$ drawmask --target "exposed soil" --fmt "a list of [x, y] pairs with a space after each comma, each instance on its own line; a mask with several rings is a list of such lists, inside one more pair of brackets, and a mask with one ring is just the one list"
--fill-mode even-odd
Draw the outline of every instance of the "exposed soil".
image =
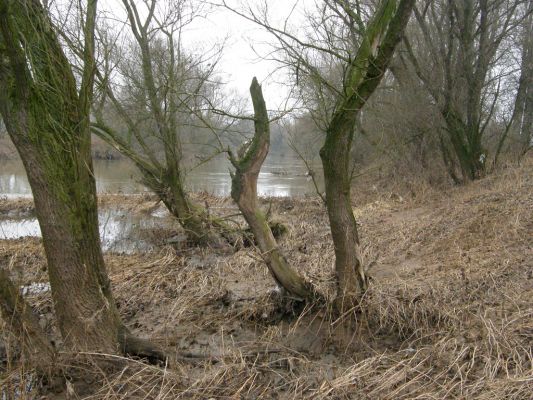
[[[306, 309], [294, 315], [281, 306], [274, 283], [254, 249], [246, 248], [233, 252], [166, 245], [164, 240], [180, 232], [146, 232], [159, 245], [155, 251], [141, 254], [105, 254], [117, 302], [125, 322], [137, 334], [159, 343], [172, 357], [166, 369], [124, 359], [115, 372], [105, 374], [86, 358], [66, 361], [71, 379], [68, 393], [45, 393], [45, 398], [144, 399], [302, 399], [533, 399], [533, 161], [531, 157], [522, 167], [507, 169], [470, 185], [416, 196], [373, 189], [356, 193], [353, 209], [360, 227], [365, 259], [373, 279], [355, 328], [351, 329], [324, 309]], [[333, 295], [333, 250], [325, 210], [318, 199], [264, 199], [264, 209], [270, 207], [273, 218], [286, 224], [289, 229], [279, 242], [290, 262], [328, 296]], [[45, 258], [38, 238], [0, 241], [0, 267], [7, 267], [20, 285], [47, 281]], [[2, 386], [14, 388], [30, 376], [18, 365], [13, 340], [4, 334]], [[160, 206], [151, 196], [107, 196], [101, 200], [101, 207], [120, 206], [134, 213], [152, 213]], [[62, 345], [55, 331], [50, 292], [27, 296], [60, 349]], [[209, 204], [212, 213], [235, 214], [232, 201], [199, 194], [197, 200]], [[26, 210], [27, 201], [0, 201], [0, 213]]]

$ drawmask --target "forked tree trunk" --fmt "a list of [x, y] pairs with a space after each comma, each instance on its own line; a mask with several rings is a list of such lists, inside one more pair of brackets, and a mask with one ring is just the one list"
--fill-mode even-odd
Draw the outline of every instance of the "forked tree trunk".
[[[121, 321], [113, 297], [100, 245], [95, 182], [90, 149], [89, 111], [92, 94], [93, 39], [96, 0], [89, 1], [85, 34], [85, 67], [79, 95], [72, 71], [57, 39], [51, 30], [51, 21], [38, 0], [12, 1], [0, 0], [0, 50], [2, 58], [0, 72], [0, 110], [8, 132], [22, 159], [33, 194], [37, 217], [41, 228], [55, 310], [59, 328], [67, 346], [76, 351], [95, 351], [113, 353], [122, 351], [135, 352], [129, 344], [137, 345]], [[156, 348], [153, 353], [160, 354]]]
[[55, 350], [40, 326], [37, 317], [21, 295], [17, 288], [10, 279], [6, 270], [0, 267], [0, 315], [6, 323], [7, 328], [14, 336], [20, 340], [22, 353], [29, 365], [35, 368], [39, 375], [49, 376], [54, 373], [56, 354]]
[[270, 139], [270, 131], [267, 111], [261, 88], [256, 78], [254, 78], [250, 88], [250, 92], [254, 108], [255, 132], [253, 139], [247, 148], [243, 147], [238, 159], [230, 154], [231, 161], [235, 168], [235, 172], [232, 176], [232, 187], [231, 194], [251, 229], [256, 240], [262, 256], [276, 282], [291, 295], [309, 301], [317, 300], [320, 296], [307, 281], [290, 266], [278, 246], [264, 214], [257, 203], [257, 180], [262, 165], [269, 151]]
[[326, 192], [326, 204], [335, 251], [335, 267], [337, 278], [337, 292], [336, 307], [339, 313], [344, 313], [355, 308], [367, 287], [367, 278], [361, 258], [357, 226], [351, 205], [349, 164], [351, 147], [358, 114], [383, 77], [410, 16], [415, 0], [384, 0], [368, 25], [356, 56], [348, 69], [344, 96], [338, 102], [326, 132], [326, 140], [320, 152], [323, 166]]
[[485, 160], [486, 156], [481, 143], [481, 134], [479, 126], [470, 128], [462, 120], [458, 113], [446, 105], [442, 113], [444, 119], [446, 123], [446, 129], [452, 145], [460, 167], [462, 178], [461, 182], [464, 183], [481, 178], [485, 173]]
[[[133, 162], [141, 172], [143, 184], [153, 191], [167, 209], [177, 220], [185, 231], [189, 240], [198, 245], [223, 245], [222, 239], [231, 244], [235, 244], [239, 239], [232, 228], [222, 221], [209, 215], [205, 209], [192, 201], [185, 189], [182, 174], [178, 166], [171, 171], [166, 167], [144, 157], [132, 150], [130, 145], [123, 140], [118, 133], [104, 123], [102, 118], [97, 115], [98, 122], [90, 124], [93, 132]], [[169, 159], [169, 163], [178, 161]]]

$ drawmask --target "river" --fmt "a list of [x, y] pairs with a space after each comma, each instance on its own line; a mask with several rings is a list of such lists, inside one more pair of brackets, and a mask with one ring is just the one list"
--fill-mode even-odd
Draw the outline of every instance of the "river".
[[[143, 238], [142, 232], [156, 227], [173, 228], [176, 221], [168, 217], [168, 213], [162, 208], [149, 215], [134, 215], [113, 207], [99, 210], [100, 234], [104, 251], [124, 253], [149, 250], [153, 246]], [[286, 157], [284, 158], [268, 158], [263, 167], [258, 180], [258, 195], [263, 196], [302, 196], [315, 193], [315, 189], [302, 162], [295, 158]], [[148, 191], [140, 182], [139, 171], [127, 160], [109, 161], [97, 160], [94, 164], [98, 192], [102, 194], [138, 194]], [[187, 174], [186, 186], [193, 192], [205, 191], [217, 196], [228, 196], [231, 190], [230, 165], [225, 159], [219, 159], [194, 169]], [[16, 160], [0, 161], [0, 197], [31, 197], [31, 190], [21, 160]], [[0, 239], [15, 239], [28, 236], [39, 237], [41, 234], [39, 225], [35, 217], [0, 216]]]
[[[258, 196], [287, 197], [302, 196], [315, 193], [314, 187], [303, 163], [295, 157], [269, 157], [263, 166], [258, 181]], [[140, 175], [137, 169], [127, 160], [109, 161], [95, 160], [94, 165], [98, 193], [120, 194], [135, 194], [142, 193], [148, 190], [140, 182]], [[186, 185], [191, 192], [204, 191], [217, 196], [228, 196], [231, 190], [230, 165], [227, 160], [220, 158], [187, 172]], [[0, 196], [15, 197], [31, 197], [31, 191], [21, 160], [0, 161]]]

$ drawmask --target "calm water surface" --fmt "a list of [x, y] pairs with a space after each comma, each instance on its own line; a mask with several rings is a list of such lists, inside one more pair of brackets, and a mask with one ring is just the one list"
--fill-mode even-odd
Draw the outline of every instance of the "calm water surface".
[[[149, 215], [133, 215], [124, 211], [113, 208], [100, 210], [99, 217], [100, 235], [104, 251], [127, 253], [149, 250], [152, 246], [150, 242], [145, 241], [142, 234], [143, 230], [162, 227], [171, 228], [174, 222], [163, 208]], [[258, 195], [263, 196], [300, 196], [316, 193], [305, 168], [300, 161], [294, 158], [269, 158], [264, 165], [258, 181]], [[95, 173], [98, 193], [112, 193], [135, 194], [146, 192], [146, 188], [139, 183], [140, 177], [136, 168], [129, 161], [95, 161]], [[231, 183], [229, 172], [230, 166], [226, 160], [220, 159], [191, 171], [187, 175], [187, 185], [190, 191], [205, 191], [218, 196], [230, 195]], [[0, 197], [31, 197], [31, 192], [22, 163], [18, 161], [0, 161]], [[14, 239], [31, 236], [41, 237], [39, 224], [35, 218], [21, 218], [5, 216], [0, 219], [0, 239]]]
[[[271, 157], [266, 160], [259, 177], [258, 184], [258, 195], [263, 196], [300, 196], [315, 193], [315, 189], [307, 173], [307, 170], [301, 161], [293, 157], [275, 158]], [[140, 182], [140, 175], [136, 168], [128, 161], [124, 160], [114, 161], [103, 161], [97, 160], [94, 164], [98, 193], [113, 193], [134, 194], [148, 191]], [[231, 168], [229, 162], [223, 159], [219, 159], [195, 169], [187, 174], [186, 184], [189, 190], [196, 192], [203, 191], [219, 196], [226, 196], [230, 194], [231, 184], [229, 172]], [[16, 197], [20, 196], [31, 197], [31, 192], [22, 163], [18, 159], [8, 161], [0, 161], [0, 196]]]
[[[142, 215], [132, 214], [126, 211], [113, 208], [107, 208], [99, 211], [99, 230], [103, 250], [120, 253], [132, 253], [138, 251], [146, 251], [152, 249], [153, 245], [143, 237], [143, 231], [158, 228], [176, 228], [176, 223], [169, 215], [164, 208], [162, 208], [148, 215]], [[7, 239], [16, 239], [24, 237], [41, 237], [41, 233], [38, 221], [35, 217], [26, 218], [0, 219], [0, 240]]]

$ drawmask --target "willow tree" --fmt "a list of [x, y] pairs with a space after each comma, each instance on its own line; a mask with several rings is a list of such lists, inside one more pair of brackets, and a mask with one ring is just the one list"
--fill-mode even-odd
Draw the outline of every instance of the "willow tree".
[[520, 39], [521, 51], [520, 77], [519, 77], [512, 123], [511, 127], [514, 135], [514, 139], [519, 142], [519, 151], [521, 155], [526, 154], [533, 146], [533, 2], [529, 6], [528, 14], [522, 23]]
[[225, 3], [226, 7], [261, 26], [274, 36], [278, 44], [271, 54], [277, 55], [277, 60], [291, 71], [294, 83], [300, 90], [302, 101], [326, 136], [320, 154], [323, 166], [326, 194], [326, 204], [335, 251], [335, 268], [337, 279], [337, 309], [341, 311], [349, 310], [356, 306], [367, 287], [368, 280], [361, 257], [358, 231], [351, 204], [350, 153], [358, 116], [365, 103], [376, 89], [384, 75], [409, 19], [415, 0], [382, 0], [374, 12], [368, 12], [370, 8], [357, 1], [332, 0], [317, 3], [317, 10], [309, 15], [306, 25], [299, 24], [297, 31], [290, 31], [288, 21], [278, 27], [268, 19], [268, 6], [257, 12], [249, 9], [240, 11]]
[[[33, 194], [37, 216], [42, 233], [56, 318], [65, 343], [73, 351], [95, 351], [111, 353], [121, 352], [159, 358], [164, 356], [147, 342], [133, 337], [122, 322], [115, 304], [101, 249], [98, 225], [96, 190], [91, 158], [90, 125], [89, 117], [93, 94], [94, 64], [94, 35], [97, 1], [87, 1], [83, 34], [84, 40], [83, 67], [78, 88], [74, 74], [55, 33], [55, 27], [39, 0], [0, 0], [0, 111], [8, 132], [23, 162]], [[2, 295], [12, 293], [8, 290], [1, 290]]]
[[183, 149], [187, 131], [195, 130], [196, 135], [191, 135], [195, 142], [203, 142], [198, 138], [202, 122], [194, 115], [203, 114], [213, 94], [215, 84], [213, 74], [220, 52], [217, 47], [200, 56], [188, 54], [183, 50], [182, 40], [183, 30], [201, 13], [201, 6], [188, 0], [170, 0], [166, 7], [159, 7], [157, 0], [151, 0], [143, 3], [130, 0], [121, 0], [127, 15], [127, 29], [114, 33], [111, 28], [102, 31], [98, 41], [102, 60], [96, 77], [101, 93], [94, 108], [96, 120], [93, 126], [93, 132], [109, 143], [134, 163], [141, 173], [143, 183], [157, 195], [186, 231], [191, 241], [206, 244], [218, 239], [218, 233], [224, 232], [227, 227], [220, 221], [210, 217], [204, 208], [192, 200], [185, 187], [187, 167]]

